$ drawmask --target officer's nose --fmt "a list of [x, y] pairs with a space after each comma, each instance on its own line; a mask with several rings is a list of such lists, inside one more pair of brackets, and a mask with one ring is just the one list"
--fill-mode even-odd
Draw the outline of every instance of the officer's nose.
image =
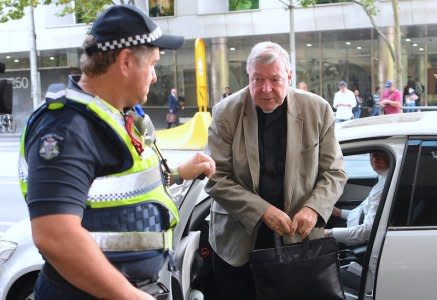
[[152, 71], [152, 77], [151, 84], [153, 84], [157, 82], [157, 76], [155, 70], [155, 68], [153, 68]]

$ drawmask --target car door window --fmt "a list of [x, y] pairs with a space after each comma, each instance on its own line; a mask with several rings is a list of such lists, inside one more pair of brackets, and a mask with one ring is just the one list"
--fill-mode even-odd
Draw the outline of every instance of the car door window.
[[437, 182], [435, 176], [435, 172], [437, 169], [437, 141], [425, 141], [421, 143], [420, 159], [417, 168], [414, 185], [414, 192], [411, 212], [409, 216], [409, 226], [433, 226], [437, 225]]
[[345, 155], [344, 158], [344, 164], [345, 170], [349, 178], [349, 179], [370, 178], [376, 178], [377, 176], [376, 172], [373, 169], [369, 163], [370, 159], [369, 153], [363, 153], [365, 154]]
[[410, 140], [406, 151], [395, 199], [395, 202], [390, 221], [390, 226], [437, 226], [437, 182], [434, 175], [437, 168], [437, 141], [433, 140]]
[[348, 181], [340, 198], [337, 203], [337, 207], [344, 209], [352, 209], [361, 203], [366, 198], [374, 184], [377, 182], [377, 175], [371, 166], [369, 153], [360, 153], [362, 154], [344, 155], [344, 165], [346, 173], [348, 177]]

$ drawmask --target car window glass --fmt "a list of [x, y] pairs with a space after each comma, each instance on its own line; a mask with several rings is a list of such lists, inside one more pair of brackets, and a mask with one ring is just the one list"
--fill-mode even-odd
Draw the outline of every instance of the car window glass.
[[437, 225], [437, 181], [435, 177], [437, 166], [437, 141], [425, 141], [421, 143], [420, 159], [418, 165], [414, 187], [414, 201], [413, 199], [410, 220], [410, 225], [421, 226], [430, 226]]
[[399, 180], [398, 187], [395, 197], [394, 206], [391, 212], [390, 225], [393, 226], [407, 226], [408, 211], [409, 212], [412, 194], [412, 189], [416, 167], [421, 141], [419, 140], [410, 140], [406, 151], [404, 155], [404, 160], [401, 166], [401, 171]]
[[367, 178], [374, 178], [378, 176], [371, 166], [369, 162], [370, 161], [369, 152], [364, 154], [360, 154], [344, 156], [344, 164], [346, 173], [350, 179]]

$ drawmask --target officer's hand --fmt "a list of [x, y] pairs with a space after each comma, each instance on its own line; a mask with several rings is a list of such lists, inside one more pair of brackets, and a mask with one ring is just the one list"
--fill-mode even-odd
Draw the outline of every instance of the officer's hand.
[[157, 300], [154, 297], [149, 294], [148, 294], [143, 291], [137, 289], [137, 295], [138, 295], [137, 299], [140, 300]]
[[295, 214], [294, 218], [293, 216], [293, 221], [297, 223], [297, 233], [301, 235], [302, 239], [306, 238], [312, 230], [314, 227], [317, 221], [318, 215], [314, 210], [310, 208], [305, 206]]
[[191, 158], [180, 165], [178, 167], [179, 176], [183, 179], [194, 179], [201, 175], [206, 175], [209, 179], [215, 172], [215, 163], [213, 159], [209, 156], [205, 154], [198, 152]]
[[270, 205], [263, 214], [262, 219], [265, 224], [272, 230], [276, 233], [281, 236], [286, 235], [293, 236], [296, 229], [296, 227], [293, 223], [290, 217], [284, 212], [272, 205]]

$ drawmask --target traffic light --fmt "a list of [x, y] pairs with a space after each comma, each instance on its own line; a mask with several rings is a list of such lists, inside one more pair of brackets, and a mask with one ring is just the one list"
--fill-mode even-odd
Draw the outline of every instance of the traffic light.
[[13, 94], [12, 85], [12, 81], [7, 79], [0, 79], [0, 114], [11, 114], [12, 112], [12, 100]]

